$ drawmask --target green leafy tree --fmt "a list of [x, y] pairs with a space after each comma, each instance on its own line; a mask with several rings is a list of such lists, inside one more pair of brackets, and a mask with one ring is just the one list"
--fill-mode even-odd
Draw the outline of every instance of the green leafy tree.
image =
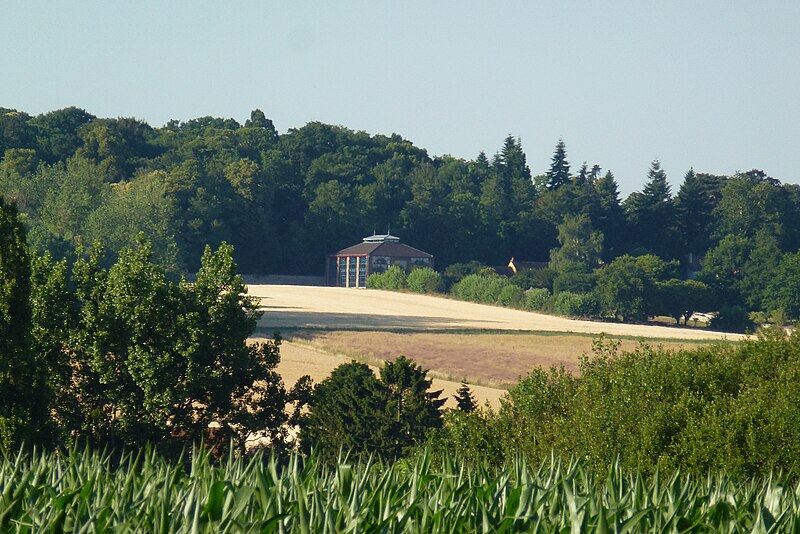
[[443, 288], [443, 284], [441, 275], [429, 267], [422, 267], [412, 269], [407, 278], [408, 289], [412, 292], [430, 294], [440, 292]]
[[694, 312], [707, 312], [713, 309], [714, 304], [712, 290], [705, 284], [695, 280], [687, 280], [671, 279], [661, 282], [656, 282], [655, 289], [653, 310], [654, 314], [662, 314], [670, 316], [676, 320], [676, 324], [680, 325], [680, 319], [684, 318], [684, 324], [688, 325], [689, 319]]
[[259, 316], [257, 299], [247, 296], [247, 290], [234, 262], [232, 246], [223, 243], [216, 252], [206, 247], [194, 286], [183, 285], [182, 289], [189, 302], [188, 313], [179, 318], [179, 324], [187, 330], [179, 347], [182, 351], [181, 374], [178, 381], [183, 391], [174, 414], [174, 425], [195, 439], [203, 436], [208, 440], [208, 426], [213, 421], [220, 427], [212, 436], [217, 446], [225, 446], [231, 438], [236, 446], [243, 451], [248, 435], [255, 431], [264, 431], [276, 447], [285, 438], [287, 392], [281, 379], [275, 370], [280, 360], [279, 341], [251, 344], [246, 341], [255, 329]]
[[441, 407], [445, 400], [439, 399], [440, 391], [430, 392], [431, 380], [427, 378], [427, 372], [402, 356], [393, 362], [387, 362], [381, 370], [381, 380], [377, 378], [369, 367], [364, 364], [353, 362], [339, 366], [315, 388], [307, 413], [301, 420], [301, 444], [305, 450], [315, 449], [324, 459], [333, 460], [341, 450], [361, 454], [374, 454], [384, 458], [394, 458], [405, 453], [414, 445], [421, 443], [429, 430], [441, 426]]
[[594, 230], [587, 215], [573, 216], [566, 215], [562, 224], [558, 225], [558, 239], [561, 246], [550, 251], [550, 266], [557, 271], [564, 269], [567, 265], [572, 264], [577, 265], [589, 272], [597, 266], [602, 256], [604, 238], [602, 233]]
[[[57, 354], [59, 341], [62, 353], [53, 355], [53, 378], [66, 385], [57, 397], [54, 411], [68, 438], [84, 437], [96, 443], [135, 445], [150, 442], [167, 447], [203, 441], [218, 450], [230, 443], [243, 452], [249, 434], [263, 432], [275, 448], [284, 444], [287, 418], [285, 408], [290, 399], [275, 369], [279, 361], [279, 341], [248, 345], [258, 317], [256, 300], [248, 297], [241, 276], [237, 276], [232, 247], [224, 243], [216, 252], [207, 247], [195, 284], [174, 284], [168, 280], [162, 267], [152, 262], [152, 246], [140, 235], [136, 247], [123, 250], [117, 263], [107, 270], [102, 267], [103, 251], [96, 248], [73, 264], [75, 325], [59, 315], [41, 320], [49, 330], [36, 338], [41, 348]], [[43, 260], [37, 268], [42, 284], [37, 293], [42, 305], [69, 303], [62, 265]], [[71, 331], [60, 340], [52, 335], [66, 328]]]
[[704, 282], [712, 288], [720, 305], [740, 305], [743, 301], [741, 286], [745, 271], [745, 266], [749, 257], [752, 246], [752, 241], [745, 237], [734, 235], [727, 235], [713, 248], [706, 254], [701, 272], [697, 276], [698, 280]]
[[598, 271], [595, 291], [603, 311], [613, 317], [620, 317], [623, 321], [630, 320], [642, 321], [647, 319], [647, 303], [646, 298], [650, 290], [650, 280], [645, 270], [637, 263], [636, 259], [628, 255], [624, 255], [617, 258], [603, 268]]
[[67, 260], [54, 261], [48, 252], [43, 256], [32, 256], [31, 261], [31, 293], [30, 297], [32, 316], [31, 341], [33, 354], [38, 355], [46, 369], [47, 385], [47, 405], [56, 418], [58, 426], [58, 437], [54, 433], [53, 441], [64, 442], [69, 438], [69, 429], [74, 427], [76, 406], [79, 401], [73, 396], [74, 386], [72, 379], [78, 375], [73, 373], [72, 366], [78, 362], [70, 360], [76, 355], [64, 347], [70, 345], [70, 339], [77, 322], [75, 315], [76, 307], [75, 297], [69, 286], [70, 282]]
[[37, 151], [46, 162], [53, 163], [60, 161], [64, 161], [69, 157], [73, 156], [82, 143], [79, 133], [81, 128], [97, 117], [77, 107], [68, 107], [36, 116], [29, 121], [35, 132]]
[[83, 241], [90, 243], [98, 241], [111, 251], [118, 251], [135, 246], [138, 234], [142, 233], [153, 246], [154, 260], [172, 275], [183, 271], [183, 259], [179, 250], [173, 224], [177, 214], [174, 199], [169, 192], [166, 173], [157, 171], [140, 176], [135, 181], [113, 184], [104, 201], [92, 212], [86, 218]]
[[716, 234], [719, 240], [729, 235], [752, 238], [760, 231], [765, 231], [782, 239], [787, 229], [784, 224], [789, 206], [786, 192], [777, 181], [769, 179], [761, 172], [751, 171], [747, 173], [740, 173], [726, 180], [721, 190], [721, 199], [714, 212], [716, 219]]
[[768, 285], [765, 294], [765, 304], [771, 310], [783, 310], [790, 319], [800, 320], [800, 253], [790, 253], [783, 257], [774, 276]]

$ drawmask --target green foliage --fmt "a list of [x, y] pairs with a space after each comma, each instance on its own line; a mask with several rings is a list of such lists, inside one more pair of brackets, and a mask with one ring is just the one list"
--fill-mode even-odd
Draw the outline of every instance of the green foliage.
[[782, 309], [791, 319], [800, 320], [800, 252], [787, 254], [782, 258], [773, 278], [768, 283], [765, 299], [766, 308], [773, 310]]
[[6, 531], [32, 523], [44, 531], [88, 531], [95, 530], [150, 532], [373, 532], [668, 532], [689, 530], [694, 524], [713, 532], [796, 532], [800, 507], [797, 481], [783, 474], [737, 482], [726, 473], [692, 476], [682, 473], [650, 478], [637, 471], [627, 471], [618, 463], [596, 476], [583, 461], [566, 461], [555, 458], [533, 463], [517, 458], [501, 466], [474, 465], [465, 467], [461, 457], [447, 454], [438, 462], [425, 453], [407, 462], [356, 461], [342, 456], [331, 466], [295, 454], [284, 461], [276, 457], [235, 458], [217, 465], [208, 455], [196, 450], [186, 460], [192, 469], [167, 461], [148, 450], [113, 458], [108, 455], [72, 449], [63, 454], [40, 453], [5, 457], [0, 465], [0, 483], [11, 489], [2, 503], [2, 525]]
[[459, 282], [453, 286], [452, 293], [455, 298], [475, 302], [493, 304], [497, 303], [501, 293], [505, 287], [513, 284], [507, 278], [496, 275], [490, 276], [475, 274], [466, 276]]
[[549, 300], [551, 296], [550, 292], [545, 288], [533, 288], [525, 291], [525, 308], [531, 311], [545, 311], [547, 308]]
[[519, 308], [523, 307], [525, 300], [525, 293], [518, 285], [511, 284], [503, 286], [498, 296], [496, 303], [506, 307]]
[[570, 181], [570, 168], [569, 163], [566, 159], [566, 150], [564, 141], [560, 138], [555, 149], [554, 154], [551, 160], [551, 165], [547, 177], [547, 186], [554, 191]]
[[429, 267], [420, 267], [412, 270], [409, 274], [407, 280], [408, 289], [413, 292], [426, 294], [437, 293], [441, 291], [443, 287], [443, 280], [440, 274]]
[[556, 294], [552, 297], [548, 306], [550, 310], [561, 315], [579, 317], [590, 317], [597, 314], [599, 307], [598, 301], [594, 294], [590, 293], [573, 293], [566, 290]]
[[782, 332], [775, 331], [737, 345], [718, 345], [674, 352], [643, 345], [633, 352], [619, 353], [617, 341], [596, 340], [593, 356], [582, 360], [579, 376], [560, 369], [535, 369], [508, 392], [499, 413], [452, 417], [430, 443], [438, 450], [462, 451], [475, 461], [482, 457], [493, 462], [503, 462], [520, 454], [532, 462], [542, 461], [552, 454], [582, 458], [595, 473], [605, 473], [617, 463], [625, 470], [636, 470], [648, 475], [676, 470], [700, 475], [721, 469], [736, 477], [763, 475], [771, 470], [791, 470], [800, 460], [800, 385], [800, 335], [784, 338]]
[[550, 250], [550, 266], [557, 271], [562, 271], [569, 265], [575, 264], [582, 267], [586, 270], [590, 270], [596, 267], [602, 257], [603, 249], [603, 234], [594, 230], [588, 215], [581, 215], [575, 216], [567, 215], [558, 227], [558, 240], [561, 247]]
[[665, 259], [673, 258], [676, 254], [677, 236], [675, 207], [671, 197], [671, 191], [666, 175], [658, 160], [654, 160], [648, 172], [648, 179], [641, 192], [634, 192], [627, 198], [624, 204], [626, 209], [629, 229], [630, 250], [636, 247], [646, 250]]
[[522, 270], [515, 274], [510, 279], [511, 282], [525, 290], [532, 288], [544, 288], [552, 291], [555, 273], [552, 269], [546, 267], [544, 268]]
[[466, 263], [455, 263], [448, 266], [443, 273], [443, 278], [448, 289], [451, 289], [453, 285], [461, 280], [465, 277], [472, 274], [479, 274], [480, 272], [485, 266], [479, 262], [475, 261], [473, 261]]
[[397, 265], [392, 265], [383, 273], [372, 273], [367, 279], [367, 287], [374, 289], [382, 289], [396, 291], [402, 290], [408, 288], [408, 276], [404, 269]]
[[478, 406], [473, 393], [465, 381], [458, 389], [454, 398], [457, 404], [457, 409], [465, 414], [470, 413], [476, 410]]
[[385, 362], [379, 380], [367, 365], [355, 362], [340, 365], [316, 387], [309, 404], [309, 411], [301, 420], [301, 443], [304, 450], [313, 450], [327, 461], [333, 461], [341, 451], [351, 451], [356, 454], [368, 454], [386, 458], [395, 458], [408, 452], [410, 448], [421, 443], [429, 431], [442, 425], [440, 409], [445, 400], [438, 398], [441, 391], [429, 392], [431, 380], [427, 378], [427, 371], [402, 356], [393, 362]]
[[55, 262], [48, 256], [34, 260], [31, 298], [33, 314], [32, 343], [46, 365], [50, 395], [49, 406], [64, 440], [80, 438], [97, 444], [126, 445], [156, 444], [166, 450], [179, 450], [182, 444], [204, 441], [207, 446], [219, 450], [231, 444], [243, 451], [246, 439], [254, 432], [263, 432], [274, 448], [282, 446], [285, 437], [286, 403], [292, 399], [275, 370], [279, 360], [279, 340], [257, 344], [247, 344], [258, 319], [257, 303], [246, 295], [246, 288], [236, 272], [232, 247], [224, 243], [216, 252], [207, 247], [195, 284], [169, 282], [163, 269], [152, 261], [152, 246], [140, 235], [136, 247], [123, 250], [117, 263], [107, 270], [102, 265], [103, 250], [96, 248], [73, 264], [71, 277], [65, 261]]
[[587, 271], [585, 266], [577, 263], [569, 263], [564, 265], [562, 270], [556, 275], [553, 281], [553, 293], [557, 294], [561, 292], [584, 293], [592, 291], [595, 285], [597, 277], [594, 273]]
[[732, 332], [744, 332], [749, 330], [753, 327], [746, 309], [743, 306], [729, 305], [723, 305], [720, 309], [718, 313], [711, 322], [711, 328]]
[[40, 435], [48, 424], [46, 374], [46, 365], [42, 356], [34, 352], [31, 338], [32, 312], [30, 299], [31, 285], [31, 270], [29, 252], [23, 227], [18, 218], [16, 206], [7, 204], [0, 196], [0, 442], [7, 445], [18, 446], [25, 441], [29, 444], [45, 440], [47, 435]]
[[655, 303], [650, 306], [654, 314], [663, 314], [672, 317], [676, 320], [676, 324], [680, 324], [680, 319], [684, 318], [684, 324], [688, 324], [689, 319], [694, 312], [708, 312], [713, 310], [714, 305], [712, 291], [707, 285], [695, 280], [687, 280], [672, 279], [662, 282], [656, 282], [654, 290], [654, 297]]
[[388, 392], [385, 385], [378, 379], [367, 365], [353, 362], [338, 366], [331, 375], [316, 386], [309, 407], [309, 411], [302, 421], [301, 442], [304, 449], [309, 452], [313, 448], [320, 457], [330, 460], [335, 459], [341, 450], [366, 451], [381, 455], [384, 451], [391, 450], [389, 435], [392, 421], [386, 410]]
[[643, 320], [647, 319], [646, 297], [649, 286], [649, 279], [645, 271], [637, 262], [635, 258], [626, 255], [617, 258], [598, 272], [596, 292], [602, 311], [613, 317], [619, 316], [623, 320]]

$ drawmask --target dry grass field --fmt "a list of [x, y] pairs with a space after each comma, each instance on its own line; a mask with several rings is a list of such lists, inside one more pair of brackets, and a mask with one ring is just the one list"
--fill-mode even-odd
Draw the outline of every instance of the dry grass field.
[[[290, 341], [330, 354], [353, 358], [375, 364], [404, 355], [441, 376], [457, 381], [467, 378], [472, 382], [499, 387], [506, 387], [513, 384], [535, 367], [562, 367], [577, 372], [581, 356], [592, 353], [593, 337], [588, 335], [535, 333], [408, 333], [368, 331], [288, 330], [281, 333]], [[678, 349], [697, 346], [697, 342], [652, 342], [652, 346], [662, 346], [668, 349]], [[635, 350], [640, 344], [639, 340], [619, 339], [622, 350]]]
[[477, 385], [470, 385], [482, 404], [485, 400], [496, 408], [504, 388], [537, 366], [562, 366], [575, 372], [582, 355], [591, 353], [593, 339], [601, 334], [619, 339], [623, 350], [633, 350], [641, 341], [674, 349], [705, 343], [740, 340], [745, 336], [698, 329], [610, 323], [578, 320], [429, 296], [373, 290], [360, 290], [324, 287], [251, 285], [249, 289], [251, 295], [260, 297], [263, 313], [255, 337], [268, 337], [279, 330], [286, 340], [282, 348], [282, 360], [279, 370], [289, 387], [302, 375], [309, 374], [316, 381], [322, 380], [339, 364], [355, 359], [376, 366], [382, 361], [405, 355], [431, 371], [437, 389], [444, 389], [444, 395], [453, 395], [464, 378]]

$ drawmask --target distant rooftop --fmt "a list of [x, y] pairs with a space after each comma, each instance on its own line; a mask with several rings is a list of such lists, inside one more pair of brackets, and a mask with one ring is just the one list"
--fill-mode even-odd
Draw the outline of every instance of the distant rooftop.
[[373, 234], [372, 236], [368, 236], [363, 238], [363, 243], [399, 243], [400, 239], [397, 237], [390, 234]]

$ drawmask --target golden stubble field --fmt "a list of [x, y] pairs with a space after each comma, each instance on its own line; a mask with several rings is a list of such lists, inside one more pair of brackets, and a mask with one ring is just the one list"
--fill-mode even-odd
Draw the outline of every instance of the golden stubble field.
[[373, 290], [320, 287], [250, 285], [249, 294], [260, 297], [263, 313], [255, 337], [269, 337], [278, 330], [285, 338], [279, 370], [288, 386], [303, 374], [310, 374], [315, 381], [321, 381], [339, 364], [355, 359], [376, 366], [382, 361], [405, 355], [431, 371], [437, 389], [444, 389], [444, 395], [453, 395], [463, 379], [469, 380], [471, 387], [481, 402], [487, 401], [496, 407], [505, 388], [536, 366], [562, 366], [575, 372], [582, 355], [591, 353], [593, 339], [601, 334], [619, 339], [623, 350], [633, 350], [643, 340], [652, 345], [675, 349], [720, 341], [737, 341], [745, 336], [694, 329], [584, 321], [429, 296]]

